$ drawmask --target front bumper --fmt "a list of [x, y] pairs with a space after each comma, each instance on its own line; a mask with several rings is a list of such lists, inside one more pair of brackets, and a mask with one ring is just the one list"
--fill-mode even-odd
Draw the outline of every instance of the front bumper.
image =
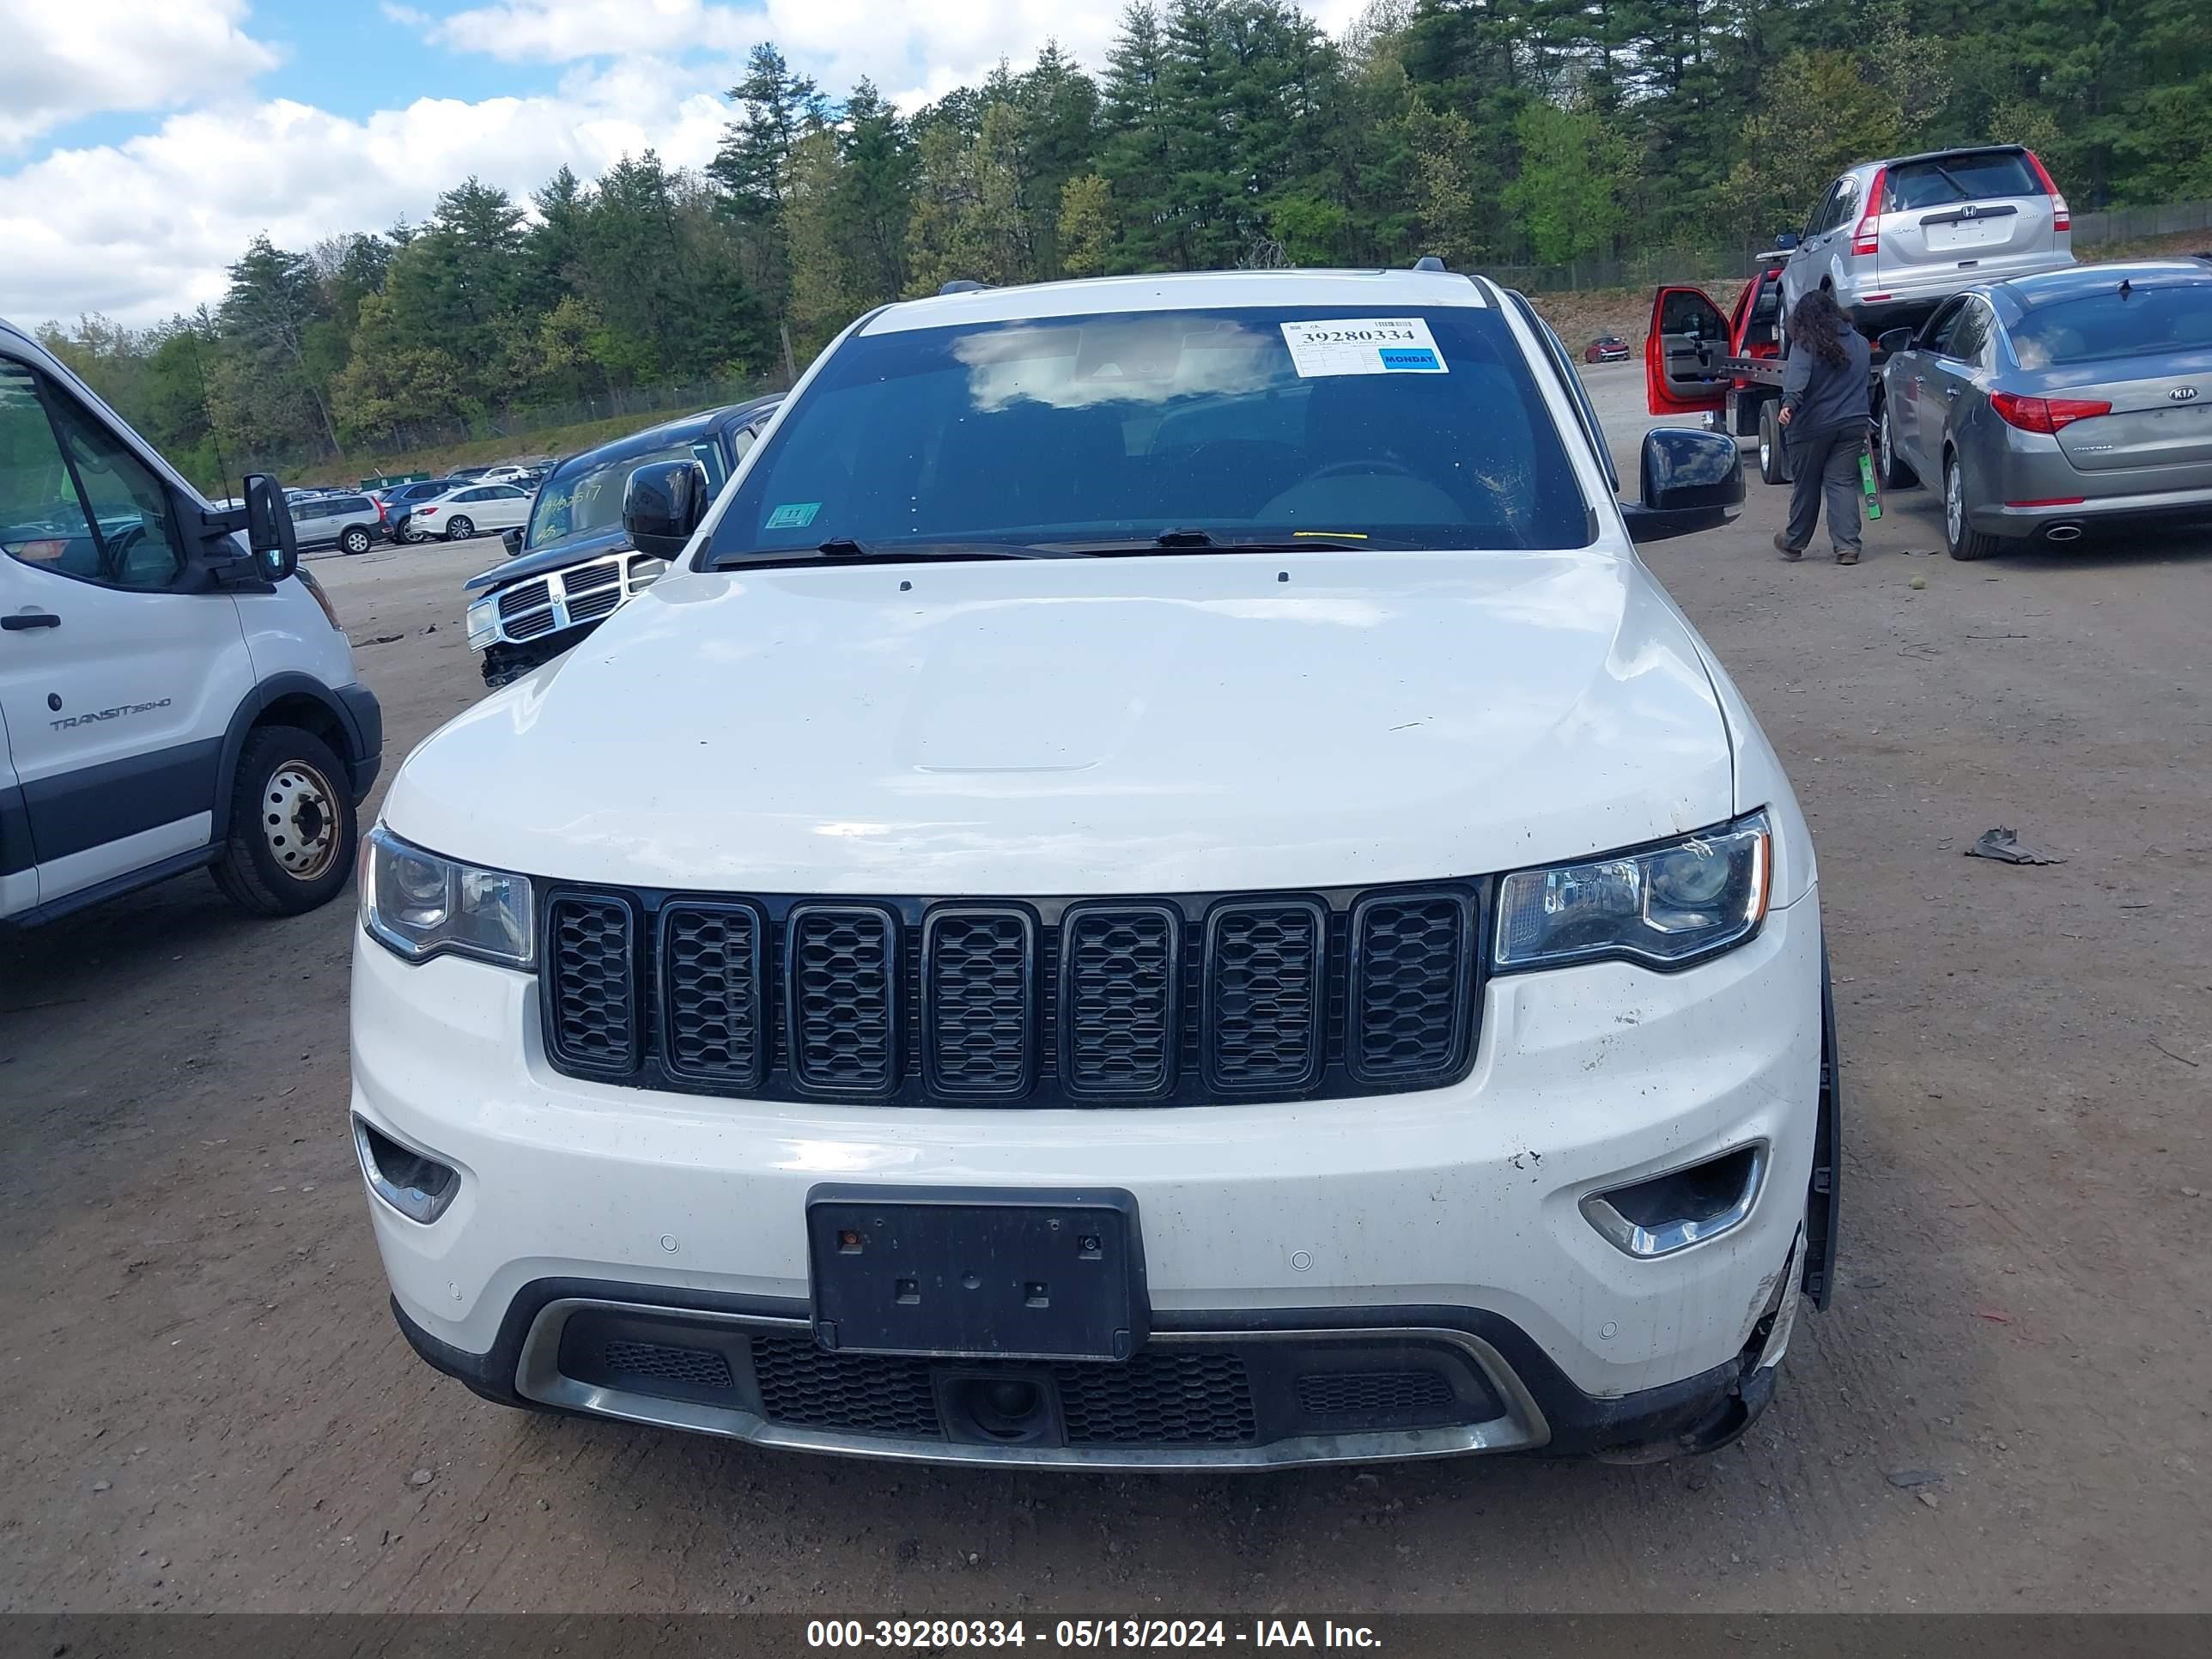
[[[353, 1110], [380, 1133], [460, 1172], [452, 1205], [428, 1226], [370, 1200], [396, 1306], [419, 1352], [490, 1396], [714, 1431], [771, 1443], [902, 1455], [1100, 1464], [1074, 1447], [861, 1446], [749, 1408], [643, 1396], [568, 1367], [551, 1319], [618, 1302], [665, 1318], [803, 1333], [809, 1304], [804, 1204], [817, 1184], [1126, 1188], [1139, 1200], [1156, 1345], [1164, 1351], [1316, 1332], [1455, 1345], [1508, 1411], [1474, 1422], [1364, 1436], [1291, 1434], [1266, 1446], [1110, 1453], [1114, 1467], [1274, 1462], [1498, 1449], [1583, 1449], [1685, 1435], [1761, 1399], [1788, 1329], [1814, 1140], [1820, 1040], [1820, 939], [1812, 896], [1771, 914], [1758, 939], [1715, 962], [1669, 975], [1613, 963], [1491, 981], [1476, 1066], [1463, 1084], [1407, 1096], [1265, 1105], [1077, 1110], [887, 1109], [706, 1099], [594, 1084], [556, 1073], [544, 1060], [531, 977], [447, 957], [410, 967], [362, 938], [355, 963]], [[1755, 1201], [1730, 1231], [1658, 1259], [1634, 1258], [1601, 1236], [1583, 1211], [1589, 1194], [1760, 1142], [1767, 1147]]]

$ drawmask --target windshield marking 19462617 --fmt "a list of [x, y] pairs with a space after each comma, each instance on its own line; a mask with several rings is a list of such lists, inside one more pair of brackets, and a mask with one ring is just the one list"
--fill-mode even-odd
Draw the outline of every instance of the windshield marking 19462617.
[[902, 547], [1003, 544], [1093, 550], [1282, 545], [1322, 532], [1355, 545], [1507, 550], [1583, 547], [1595, 532], [1571, 461], [1507, 321], [1491, 308], [1452, 306], [1371, 318], [1346, 317], [1341, 307], [1133, 312], [900, 331], [848, 337], [820, 368], [741, 481], [716, 524], [708, 562], [726, 566], [866, 549], [872, 556], [895, 556]]

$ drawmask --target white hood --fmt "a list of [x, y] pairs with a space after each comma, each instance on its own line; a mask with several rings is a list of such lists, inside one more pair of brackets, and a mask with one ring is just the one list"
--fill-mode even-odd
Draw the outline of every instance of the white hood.
[[646, 592], [563, 659], [477, 705], [425, 741], [395, 778], [385, 813], [394, 831], [437, 852], [539, 876], [668, 888], [797, 893], [1038, 896], [1321, 887], [1483, 874], [1643, 842], [1722, 821], [1732, 813], [1731, 748], [1714, 690], [1686, 627], [1633, 560], [1595, 550], [1531, 553], [1209, 555], [799, 568], [673, 576]]

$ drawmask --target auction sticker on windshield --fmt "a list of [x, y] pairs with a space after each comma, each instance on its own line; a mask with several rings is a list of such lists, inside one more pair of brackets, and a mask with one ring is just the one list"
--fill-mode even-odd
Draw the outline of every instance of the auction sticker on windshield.
[[1304, 378], [1399, 372], [1443, 374], [1448, 369], [1425, 320], [1419, 318], [1367, 318], [1281, 323], [1280, 326], [1298, 376]]

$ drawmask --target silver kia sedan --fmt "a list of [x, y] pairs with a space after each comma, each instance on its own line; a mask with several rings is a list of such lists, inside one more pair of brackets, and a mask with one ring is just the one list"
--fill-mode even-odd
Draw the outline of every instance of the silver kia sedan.
[[2212, 518], [2212, 256], [2078, 267], [1983, 285], [1949, 300], [1917, 330], [1886, 332], [1877, 444], [1884, 480], [1893, 489], [1924, 480], [1942, 492], [1947, 548], [1954, 559], [1985, 558], [2009, 542], [2070, 543], [2094, 526], [2149, 518]]

